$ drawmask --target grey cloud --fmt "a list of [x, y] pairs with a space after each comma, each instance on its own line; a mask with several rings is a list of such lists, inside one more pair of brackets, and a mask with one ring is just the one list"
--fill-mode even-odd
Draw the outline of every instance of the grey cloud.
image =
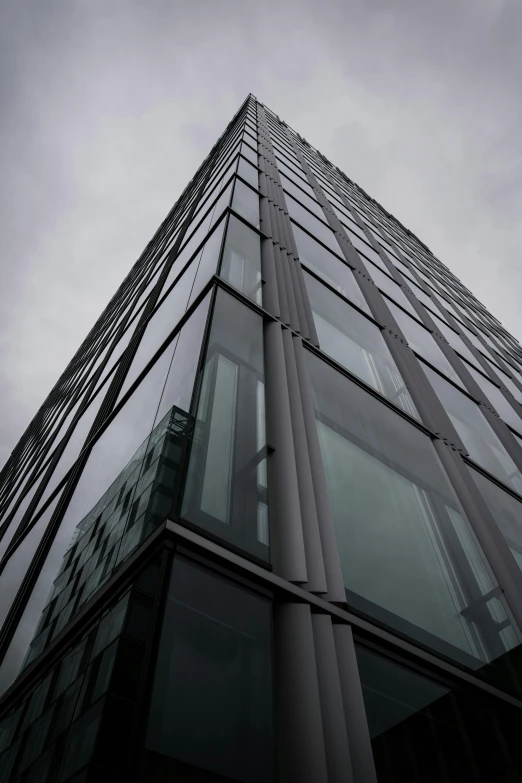
[[522, 63], [519, 42], [522, 29], [522, 12], [517, 3], [485, 0], [442, 0], [438, 3], [351, 1], [266, 3], [150, 0], [147, 4], [129, 0], [10, 1], [2, 5], [0, 24], [0, 161], [1, 165], [0, 218], [1, 295], [0, 334], [2, 420], [0, 424], [0, 463], [7, 456], [28, 422], [127, 271], [249, 90], [257, 95], [424, 240], [515, 335], [522, 337], [518, 303], [522, 284], [520, 210], [522, 199], [520, 180], [522, 153], [519, 91]]

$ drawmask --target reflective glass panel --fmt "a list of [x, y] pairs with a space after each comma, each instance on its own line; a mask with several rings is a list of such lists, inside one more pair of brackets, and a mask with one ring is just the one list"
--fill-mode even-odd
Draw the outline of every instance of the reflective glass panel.
[[470, 350], [465, 344], [461, 338], [452, 328], [448, 326], [435, 316], [434, 321], [437, 328], [446, 339], [452, 348], [470, 363], [475, 366], [481, 367], [480, 365]]
[[302, 170], [296, 171], [296, 169], [283, 161], [281, 157], [276, 154], [277, 166], [279, 172], [290, 178], [292, 178], [300, 183], [302, 182], [308, 184], [308, 183]]
[[257, 152], [252, 149], [247, 143], [243, 142], [241, 146], [241, 154], [255, 166], [257, 166], [258, 161], [258, 157]]
[[366, 312], [370, 313], [369, 308], [350, 268], [327, 250], [309, 235], [294, 224], [293, 230], [300, 260], [302, 264], [312, 270], [342, 295], [349, 299]]
[[446, 381], [439, 375], [425, 365], [421, 365], [471, 458], [488, 471], [505, 483], [512, 486], [518, 491], [522, 491], [522, 477], [513, 461], [481, 412], [477, 404]]
[[510, 404], [500, 389], [480, 373], [476, 371], [470, 366], [468, 370], [475, 380], [483, 392], [486, 398], [504, 421], [520, 433], [522, 433], [522, 421]]
[[[284, 189], [298, 200], [302, 200], [304, 196], [309, 198], [302, 202], [307, 205], [315, 203], [315, 209], [319, 206], [316, 200], [315, 194], [311, 186], [301, 180], [296, 182], [295, 178], [291, 178], [280, 172], [281, 183]], [[321, 208], [321, 213], [324, 214]]]
[[175, 558], [165, 612], [148, 722], [144, 780], [239, 781], [246, 783], [268, 783], [275, 780], [272, 690], [271, 609], [268, 600], [217, 574], [191, 562]]
[[76, 461], [82, 450], [90, 430], [99, 411], [104, 400], [107, 389], [105, 388], [99, 392], [97, 396], [93, 399], [76, 424], [55, 467], [42, 496], [36, 508], [35, 513], [39, 511]]
[[[179, 335], [162, 354], [94, 445], [66, 511], [30, 601], [31, 606], [45, 607], [31, 644], [27, 662], [35, 658], [62, 629], [71, 617], [111, 575], [121, 562], [163, 521], [170, 511], [179, 471], [180, 458], [189, 427], [188, 413], [210, 297], [209, 295], [184, 326]], [[36, 616], [28, 635], [35, 632]]]
[[297, 222], [311, 234], [333, 251], [339, 254], [342, 253], [332, 230], [327, 224], [320, 220], [299, 204], [297, 201], [287, 194], [286, 201], [291, 218]]
[[220, 276], [251, 299], [259, 304], [262, 304], [261, 277], [261, 249], [260, 236], [231, 214], [228, 223], [227, 231], [220, 271]]
[[522, 570], [522, 503], [513, 496], [477, 471], [470, 467], [469, 469], [472, 477], [477, 485], [493, 517], [508, 545], [518, 565]]
[[218, 290], [204, 366], [199, 381], [199, 399], [181, 516], [211, 533], [252, 554], [266, 560], [268, 556], [268, 532], [264, 398], [263, 339], [262, 318], [224, 291]]
[[417, 353], [442, 372], [453, 381], [461, 386], [463, 385], [455, 371], [444, 355], [429, 331], [420, 324], [390, 302], [388, 306], [399, 327], [403, 333], [410, 347]]
[[[500, 379], [518, 402], [522, 403], [522, 391], [516, 385], [513, 380], [504, 373], [500, 373], [499, 376]], [[494, 371], [498, 372], [497, 370]]]
[[[346, 230], [350, 240], [359, 253], [365, 256], [365, 258], [370, 260], [384, 272], [389, 273], [386, 265], [379, 255], [368, 243], [363, 241], [353, 232], [346, 228]], [[366, 261], [362, 259], [364, 265], [367, 269], [371, 268]]]
[[232, 203], [232, 208], [242, 217], [258, 229], [260, 224], [259, 213], [259, 195], [240, 180], [236, 180], [234, 188], [234, 193]]
[[379, 289], [390, 297], [398, 304], [417, 318], [419, 317], [413, 306], [409, 301], [399, 285], [386, 274], [382, 272], [369, 262], [366, 262], [362, 259], [368, 272]]
[[[4, 658], [0, 666], [0, 693], [4, 692], [12, 683], [18, 674], [47, 598], [50, 585], [49, 574], [47, 579], [40, 577], [36, 584], [33, 594], [23, 614]], [[8, 562], [0, 578], [1, 600], [0, 621], [4, 621], [29, 566], [41, 541], [43, 534], [58, 503], [59, 495], [48, 507]], [[55, 564], [52, 574], [56, 572], [58, 564]]]
[[[307, 353], [315, 399], [317, 425], [330, 502], [336, 533], [348, 605], [405, 635], [474, 669], [479, 669], [519, 643], [519, 636], [481, 550], [439, 462], [430, 438], [396, 413], [313, 355]], [[505, 629], [498, 626], [499, 616], [507, 623]]]
[[301, 191], [287, 178], [282, 176], [281, 178], [286, 194], [290, 194], [294, 199], [300, 202], [316, 215], [319, 219], [324, 220], [324, 213], [321, 207], [315, 198], [311, 198], [305, 193]]
[[212, 276], [216, 273], [221, 250], [226, 222], [224, 217], [219, 223], [207, 240], [201, 251], [192, 263], [197, 265], [197, 271], [188, 302], [189, 307], [200, 294]]
[[258, 169], [251, 165], [245, 160], [240, 156], [238, 167], [238, 175], [244, 179], [253, 187], [257, 189], [258, 188], [259, 174]]
[[154, 312], [148, 322], [131, 365], [129, 369], [120, 393], [118, 399], [122, 398], [157, 351], [173, 330], [186, 311], [188, 301], [198, 266], [196, 258], [190, 265]]
[[416, 298], [433, 314], [437, 315], [440, 319], [447, 323], [445, 316], [441, 312], [433, 300], [417, 285], [412, 280], [408, 279], [406, 274], [402, 274], [406, 283], [411, 289]]
[[374, 759], [379, 783], [483, 783], [494, 781], [516, 783], [522, 781], [522, 754], [519, 738], [522, 727], [518, 713], [498, 713], [491, 702], [481, 700], [471, 692], [446, 687], [362, 647], [356, 646], [357, 659]]
[[305, 272], [305, 280], [321, 349], [341, 364], [411, 415], [418, 418], [418, 414], [396, 366], [390, 354], [379, 328], [309, 274]]

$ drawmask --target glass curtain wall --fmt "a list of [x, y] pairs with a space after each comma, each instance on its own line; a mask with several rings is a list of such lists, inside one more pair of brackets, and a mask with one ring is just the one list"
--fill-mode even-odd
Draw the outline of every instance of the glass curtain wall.
[[198, 382], [198, 402], [186, 482], [181, 510], [181, 517], [245, 551], [264, 560], [268, 560], [268, 513], [266, 479], [266, 452], [262, 318], [225, 291], [218, 290], [204, 363]]
[[309, 352], [308, 362], [315, 398], [317, 426], [345, 585], [347, 605], [475, 670], [519, 644], [519, 632], [511, 619], [505, 602], [453, 491], [441, 468], [430, 438], [382, 403]]

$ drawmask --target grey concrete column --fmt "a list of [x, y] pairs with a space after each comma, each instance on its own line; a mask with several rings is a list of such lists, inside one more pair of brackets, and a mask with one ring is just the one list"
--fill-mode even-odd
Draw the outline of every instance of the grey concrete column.
[[350, 748], [350, 752], [354, 783], [378, 783], [375, 767], [362, 690], [351, 629], [349, 625], [334, 624], [333, 629], [336, 648], [343, 702]]
[[287, 254], [287, 260], [295, 298], [299, 323], [299, 331], [304, 339], [309, 339], [310, 335], [308, 325], [308, 321], [306, 314], [302, 296], [302, 292], [297, 274], [296, 263], [294, 259], [291, 255]]
[[279, 253], [285, 281], [290, 318], [290, 326], [295, 331], [299, 331], [300, 329], [295, 293], [290, 273], [288, 256], [284, 249], [280, 249]]
[[292, 335], [288, 330], [283, 329], [283, 337], [287, 374], [296, 464], [300, 498], [301, 517], [306, 556], [308, 582], [306, 586], [311, 592], [322, 593], [327, 593], [327, 584], [323, 561], [321, 541], [314, 494], [312, 474], [308, 454], [306, 435]]
[[338, 549], [335, 529], [330, 506], [328, 493], [316, 423], [313, 395], [301, 339], [296, 336], [293, 339], [302, 405], [308, 451], [313, 480], [314, 494], [319, 525], [323, 557], [328, 589], [327, 600], [339, 603], [346, 603], [346, 596]]
[[277, 717], [280, 776], [281, 783], [329, 783], [329, 779], [324, 741], [321, 708], [310, 606], [304, 604], [282, 604], [274, 608], [274, 640], [277, 692]]
[[297, 473], [284, 351], [281, 325], [277, 322], [265, 322], [264, 328], [265, 346], [265, 363], [267, 442], [271, 450], [267, 460], [272, 549], [274, 568], [277, 574], [290, 581], [298, 583], [306, 583], [308, 579], [302, 524]]
[[303, 305], [307, 322], [309, 337], [311, 343], [317, 347], [319, 347], [319, 342], [307, 291], [302, 268], [297, 255], [294, 259], [298, 283], [301, 291], [301, 298]]
[[322, 717], [325, 747], [326, 751], [329, 783], [353, 783], [353, 776], [348, 736], [335, 642], [331, 617], [327, 615], [313, 614], [312, 617]]
[[262, 293], [263, 299], [263, 308], [278, 319], [282, 313], [280, 313], [277, 279], [273, 249], [273, 245], [271, 239], [261, 239], [261, 260], [263, 287]]
[[278, 289], [281, 320], [284, 323], [290, 325], [291, 321], [290, 312], [288, 302], [286, 281], [282, 266], [280, 249], [278, 245], [274, 243], [273, 248], [274, 262]]

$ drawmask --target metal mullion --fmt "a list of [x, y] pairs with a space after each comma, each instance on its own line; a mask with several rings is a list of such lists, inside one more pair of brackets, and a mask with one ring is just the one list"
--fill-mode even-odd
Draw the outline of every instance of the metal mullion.
[[294, 338], [289, 330], [284, 329], [282, 334], [287, 376], [288, 391], [291, 402], [290, 408], [300, 500], [301, 518], [306, 559], [307, 574], [308, 580], [305, 587], [312, 592], [327, 594], [328, 588], [322, 552], [322, 546], [313, 486], [313, 479], [307, 444], [306, 430], [300, 395], [299, 380], [294, 345]]

